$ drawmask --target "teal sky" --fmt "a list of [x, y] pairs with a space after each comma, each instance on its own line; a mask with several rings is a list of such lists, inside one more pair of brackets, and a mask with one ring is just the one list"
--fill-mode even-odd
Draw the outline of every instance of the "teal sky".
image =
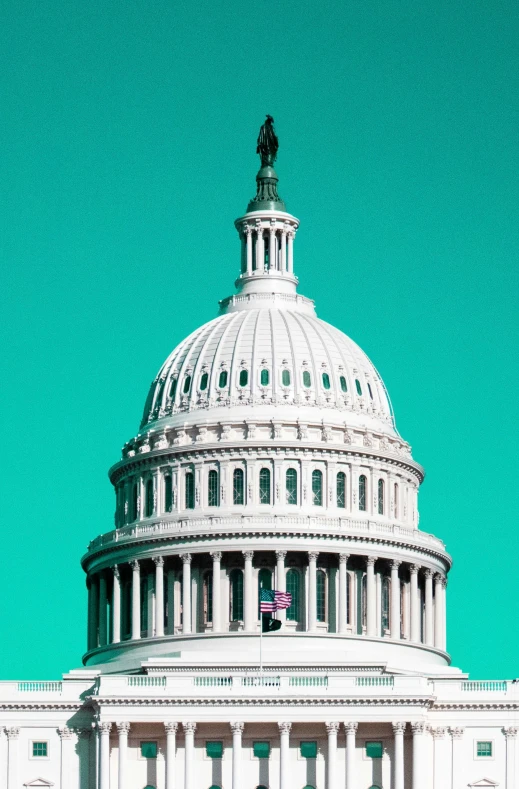
[[0, 11], [0, 224], [3, 448], [1, 473], [2, 571], [0, 678], [50, 679], [79, 664], [86, 640], [86, 591], [79, 559], [91, 538], [112, 528], [114, 500], [106, 472], [138, 427], [148, 386], [165, 357], [185, 335], [216, 314], [217, 300], [230, 294], [239, 264], [239, 244], [233, 225], [255, 190], [257, 131], [267, 111], [274, 116], [281, 146], [277, 164], [282, 198], [301, 221], [294, 256], [302, 294], [315, 298], [319, 316], [350, 334], [374, 361], [389, 388], [401, 432], [428, 473], [420, 495], [421, 528], [444, 539], [455, 561], [448, 588], [449, 648], [455, 663], [476, 678], [518, 677], [517, 580], [518, 552], [517, 365], [519, 156], [519, 5], [513, 1], [407, 0], [192, 3], [107, 0], [30, 2], [17, 0]]

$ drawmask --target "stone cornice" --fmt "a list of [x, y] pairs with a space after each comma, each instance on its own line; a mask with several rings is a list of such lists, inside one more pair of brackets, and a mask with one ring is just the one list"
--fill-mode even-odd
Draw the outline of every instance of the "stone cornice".
[[0, 702], [0, 711], [14, 711], [18, 710], [23, 711], [42, 711], [46, 710], [51, 711], [55, 710], [78, 711], [86, 706], [80, 702], [66, 702], [62, 701], [58, 702], [46, 701], [32, 701], [22, 702], [14, 701], [12, 702]]
[[460, 711], [464, 710], [468, 711], [477, 710], [481, 711], [488, 710], [504, 710], [515, 711], [519, 710], [519, 702], [515, 701], [505, 702], [507, 701], [494, 701], [460, 702], [436, 701], [431, 709], [434, 711]]
[[243, 696], [232, 698], [227, 696], [217, 697], [187, 697], [183, 698], [145, 697], [138, 697], [126, 695], [115, 697], [92, 697], [92, 702], [98, 707], [128, 705], [139, 707], [176, 707], [180, 706], [207, 707], [251, 707], [264, 706], [315, 707], [320, 706], [357, 708], [377, 706], [381, 707], [396, 706], [430, 708], [435, 700], [430, 697], [381, 696], [369, 698], [365, 697], [309, 697], [305, 696], [287, 697], [264, 697]]

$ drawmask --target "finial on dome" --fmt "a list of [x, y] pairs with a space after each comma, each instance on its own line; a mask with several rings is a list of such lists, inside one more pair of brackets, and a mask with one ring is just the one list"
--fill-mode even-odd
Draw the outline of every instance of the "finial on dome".
[[261, 167], [256, 177], [257, 185], [257, 194], [249, 203], [247, 211], [272, 210], [285, 211], [285, 205], [278, 195], [277, 188], [278, 178], [273, 166], [276, 159], [279, 145], [278, 139], [274, 129], [274, 118], [267, 113], [266, 119], [259, 132], [256, 151], [261, 157]]

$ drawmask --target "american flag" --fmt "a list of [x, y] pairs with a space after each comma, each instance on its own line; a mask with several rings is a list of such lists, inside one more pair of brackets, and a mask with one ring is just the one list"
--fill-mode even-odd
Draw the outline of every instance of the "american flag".
[[292, 601], [292, 595], [289, 593], [276, 590], [272, 590], [262, 589], [260, 595], [260, 613], [268, 613], [289, 608]]

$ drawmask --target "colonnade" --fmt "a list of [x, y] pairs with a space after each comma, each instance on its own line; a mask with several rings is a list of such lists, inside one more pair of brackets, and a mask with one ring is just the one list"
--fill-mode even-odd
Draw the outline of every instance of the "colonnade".
[[[261, 275], [266, 271], [279, 271], [293, 276], [293, 242], [295, 237], [296, 229], [283, 222], [272, 218], [266, 226], [258, 219], [255, 224], [246, 223], [242, 226], [240, 235], [242, 242], [242, 260], [241, 267], [242, 273], [252, 277], [254, 271]], [[268, 251], [268, 258], [265, 252]]]
[[[243, 611], [234, 629], [247, 633], [256, 633], [259, 627], [257, 578], [262, 569], [269, 569], [274, 587], [282, 592], [286, 590], [287, 573], [296, 563], [304, 583], [305, 592], [297, 629], [310, 633], [330, 632], [388, 638], [395, 641], [402, 639], [446, 650], [445, 576], [428, 567], [374, 556], [354, 556], [313, 551], [289, 553], [291, 561], [287, 563], [287, 550], [272, 551], [276, 561], [263, 559], [254, 565], [255, 552], [251, 550], [230, 552], [213, 551], [208, 554], [184, 553], [132, 561], [127, 565], [117, 565], [89, 575], [89, 618], [88, 649], [127, 639], [137, 640], [143, 637], [162, 637], [166, 635], [189, 635], [193, 632], [227, 633], [230, 628], [230, 615], [224, 608], [229, 599], [229, 585], [226, 598], [222, 586], [229, 581], [231, 570], [238, 569], [243, 575]], [[192, 599], [197, 590], [192, 572], [193, 559], [197, 580], [206, 571], [210, 580], [212, 611], [211, 618], [197, 631], [196, 601]], [[333, 620], [329, 604], [326, 622], [318, 621], [317, 572], [326, 573], [327, 594], [334, 603]], [[141, 574], [143, 563], [149, 568], [152, 560], [155, 566], [152, 572], [153, 593], [146, 601], [142, 601]], [[131, 624], [123, 634], [122, 624], [121, 573], [123, 569], [131, 591], [127, 596], [126, 618]], [[389, 628], [381, 628], [381, 587], [385, 583]], [[148, 625], [144, 633], [141, 618], [143, 603], [149, 606]], [[360, 606], [351, 604], [354, 591], [361, 596]], [[363, 611], [354, 626], [353, 609]], [[182, 607], [182, 617], [175, 620], [174, 610]], [[278, 616], [286, 627], [285, 612], [278, 612]], [[269, 552], [261, 551], [259, 555], [268, 557]], [[112, 622], [107, 621], [110, 609]]]

